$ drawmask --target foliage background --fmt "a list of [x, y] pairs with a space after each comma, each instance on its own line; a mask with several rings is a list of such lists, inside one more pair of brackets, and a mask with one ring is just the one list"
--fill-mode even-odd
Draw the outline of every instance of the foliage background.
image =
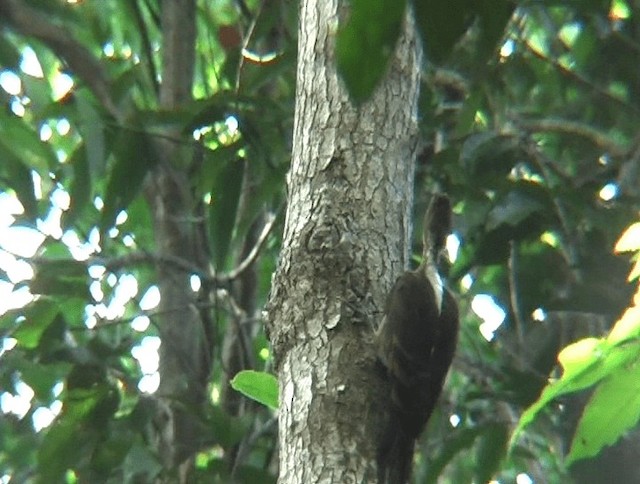
[[[55, 1], [31, 0], [25, 4], [65, 30], [98, 61], [122, 119], [114, 115], [86, 84], [83, 74], [59, 59], [61, 46], [33, 36], [22, 24], [0, 14], [0, 184], [7, 213], [0, 229], [0, 273], [4, 315], [0, 318], [0, 474], [4, 481], [146, 482], [166, 472], [148, 437], [154, 411], [154, 369], [143, 366], [159, 343], [150, 296], [156, 283], [154, 239], [149, 207], [140, 192], [154, 159], [146, 150], [149, 140], [171, 128], [183, 143], [183, 170], [199, 203], [192, 212], [208, 233], [214, 282], [213, 328], [216, 339], [208, 410], [198, 416], [206, 436], [197, 451], [195, 481], [227, 480], [232, 471], [239, 482], [275, 482], [275, 425], [272, 411], [239, 398], [227, 385], [238, 369], [270, 370], [268, 346], [259, 321], [279, 247], [295, 92], [296, 3], [287, 1], [199, 1], [194, 101], [176, 111], [159, 110], [160, 34], [158, 0]], [[423, 145], [418, 169], [416, 214], [422, 213], [431, 190], [445, 190], [455, 202], [455, 234], [460, 246], [448, 275], [449, 284], [460, 296], [463, 320], [459, 349], [443, 403], [422, 441], [415, 474], [417, 482], [554, 481], [597, 477], [590, 463], [610, 477], [621, 468], [607, 454], [627, 455], [623, 449], [602, 451], [596, 460], [579, 460], [568, 468], [566, 458], [587, 394], [564, 395], [547, 403], [508, 450], [509, 438], [524, 410], [537, 400], [550, 375], [560, 376], [555, 357], [563, 346], [588, 336], [602, 337], [630, 303], [636, 285], [627, 283], [629, 258], [612, 255], [616, 239], [638, 217], [640, 24], [633, 1], [418, 2], [413, 3], [427, 53], [420, 110]], [[385, 52], [393, 42], [405, 3], [374, 1], [353, 3], [353, 22], [339, 32], [338, 62], [356, 101], [362, 102], [385, 70]], [[248, 301], [240, 301], [233, 274], [271, 219], [275, 219], [252, 266], [255, 288]], [[624, 371], [637, 375], [638, 337], [632, 330], [624, 343], [630, 355]], [[607, 402], [628, 399], [629, 386], [609, 384]], [[364, 45], [352, 45], [363, 26], [378, 26]], [[232, 338], [230, 327], [246, 324], [249, 342]], [[193, 273], [194, 289], [208, 281], [205, 275]], [[632, 432], [619, 444], [636, 450]], [[587, 350], [577, 364], [587, 367], [593, 354]], [[623, 433], [637, 423], [637, 415], [629, 415]], [[233, 365], [228, 354], [242, 355], [242, 363]], [[42, 73], [30, 70], [36, 57]]]

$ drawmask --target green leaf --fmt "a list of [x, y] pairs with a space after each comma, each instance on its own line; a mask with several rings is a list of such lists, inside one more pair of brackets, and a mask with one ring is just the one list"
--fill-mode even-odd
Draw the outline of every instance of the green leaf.
[[452, 462], [455, 457], [467, 449], [472, 447], [475, 441], [481, 433], [483, 428], [479, 426], [477, 427], [455, 429], [448, 438], [444, 440], [429, 463], [425, 480], [426, 484], [436, 484], [443, 472], [446, 466]]
[[627, 309], [623, 315], [614, 325], [607, 337], [607, 341], [612, 344], [620, 344], [632, 339], [636, 339], [640, 337], [640, 307], [634, 306]]
[[218, 406], [211, 406], [208, 420], [209, 424], [210, 434], [214, 437], [216, 442], [224, 448], [229, 448], [238, 444], [249, 429], [250, 425], [246, 418], [238, 417], [230, 415]]
[[278, 383], [276, 377], [269, 373], [250, 370], [243, 370], [237, 374], [230, 382], [231, 386], [237, 391], [252, 399], [273, 409], [278, 409]]
[[36, 399], [42, 402], [48, 403], [52, 402], [55, 398], [52, 393], [54, 386], [63, 380], [69, 370], [69, 365], [65, 363], [47, 364], [45, 365], [39, 362], [27, 361], [22, 361], [18, 367], [20, 373], [21, 379], [31, 387], [34, 391]]
[[162, 466], [157, 457], [149, 450], [148, 445], [144, 445], [140, 443], [135, 443], [129, 451], [124, 461], [123, 467], [125, 482], [153, 482], [162, 469]]
[[20, 62], [21, 56], [20, 52], [10, 40], [8, 36], [4, 35], [0, 37], [0, 65], [7, 69], [14, 69], [18, 67]]
[[79, 467], [94, 454], [97, 438], [105, 429], [101, 427], [109, 418], [115, 410], [113, 402], [115, 390], [104, 382], [100, 382], [93, 378], [92, 370], [85, 367], [75, 367], [69, 376], [67, 388], [71, 386], [70, 380], [75, 372], [75, 378], [87, 378], [87, 388], [73, 388], [66, 391], [61, 415], [48, 430], [39, 451], [38, 458], [39, 482], [60, 482], [60, 477], [66, 469]]
[[54, 320], [58, 313], [56, 305], [45, 299], [39, 299], [30, 304], [24, 311], [24, 321], [20, 322], [12, 336], [17, 340], [19, 345], [28, 349], [32, 349], [38, 346], [42, 335]]
[[640, 418], [640, 366], [637, 362], [628, 368], [624, 367], [620, 368], [600, 384], [593, 394], [584, 410], [576, 430], [567, 459], [567, 465], [577, 460], [595, 456], [605, 446], [614, 444], [624, 433], [636, 426]]
[[82, 147], [84, 154], [85, 162], [88, 166], [88, 179], [98, 179], [104, 175], [107, 155], [107, 146], [109, 142], [113, 142], [113, 140], [106, 139], [104, 125], [104, 114], [94, 107], [93, 101], [82, 95], [78, 95], [76, 104], [78, 112], [78, 131], [81, 133], [83, 142]]
[[495, 52], [499, 41], [503, 38], [507, 24], [511, 17], [515, 8], [515, 3], [507, 0], [474, 0], [473, 7], [479, 18], [479, 22], [481, 30], [477, 52], [482, 62], [486, 62]]
[[218, 168], [214, 178], [211, 193], [211, 202], [209, 216], [209, 222], [212, 256], [216, 268], [223, 268], [225, 264], [233, 236], [242, 188], [245, 160], [234, 158]]
[[[104, 441], [97, 447], [95, 452], [92, 457], [92, 466], [99, 475], [108, 476], [112, 473], [114, 469], [119, 469], [131, 449], [133, 434], [127, 429], [118, 431], [112, 428], [108, 439]], [[126, 480], [124, 482], [132, 482]]]
[[511, 190], [504, 199], [494, 206], [488, 215], [486, 225], [486, 230], [494, 230], [502, 225], [517, 226], [524, 221], [531, 215], [544, 209], [544, 205], [534, 198], [530, 196], [522, 190]]
[[83, 142], [74, 151], [67, 162], [73, 171], [73, 179], [69, 193], [70, 197], [70, 205], [69, 210], [65, 211], [62, 216], [63, 224], [65, 228], [71, 227], [91, 201], [91, 179], [89, 171], [89, 166], [87, 158], [87, 151]]
[[532, 423], [541, 411], [552, 401], [562, 395], [582, 390], [591, 387], [636, 359], [638, 351], [633, 345], [619, 346], [612, 346], [604, 339], [586, 338], [568, 346], [561, 351], [558, 358], [563, 367], [563, 374], [560, 379], [548, 385], [543, 391], [538, 400], [523, 413], [511, 437], [511, 445], [512, 447], [523, 431], [525, 427]]
[[37, 214], [37, 203], [31, 170], [23, 163], [21, 159], [10, 151], [0, 139], [0, 183], [15, 191], [16, 195], [23, 207], [27, 216], [32, 219], [36, 218]]
[[461, 160], [468, 171], [468, 176], [472, 177], [477, 180], [479, 176], [484, 180], [488, 180], [495, 181], [496, 177], [507, 175], [511, 170], [518, 159], [519, 153], [519, 141], [516, 137], [488, 131], [473, 134], [467, 137], [463, 143], [460, 155]]
[[57, 421], [48, 429], [38, 450], [38, 483], [57, 482], [63, 482], [62, 477], [65, 471], [72, 466], [75, 462], [79, 462], [83, 456], [88, 456], [92, 450], [83, 442], [79, 441], [80, 433], [79, 426], [77, 422], [62, 418]]
[[351, 4], [351, 15], [346, 25], [341, 28], [337, 36], [336, 47], [337, 66], [352, 99], [357, 104], [362, 103], [370, 97], [385, 73], [399, 36], [406, 7], [406, 0], [354, 0]]
[[0, 114], [0, 142], [5, 150], [11, 153], [20, 160], [27, 167], [34, 170], [44, 177], [51, 171], [58, 162], [55, 153], [50, 145], [41, 141], [38, 133], [30, 126], [17, 117], [9, 114]]
[[498, 469], [501, 461], [505, 454], [508, 440], [508, 429], [506, 425], [502, 424], [491, 424], [486, 427], [481, 436], [477, 450], [475, 476], [475, 482], [489, 482]]
[[39, 260], [35, 269], [35, 275], [30, 284], [30, 290], [35, 294], [54, 296], [75, 297], [83, 299], [89, 299], [89, 280], [86, 267], [83, 263], [72, 259], [64, 260], [52, 260]]
[[139, 193], [148, 172], [155, 166], [156, 160], [149, 137], [142, 131], [126, 129], [121, 129], [114, 150], [115, 163], [109, 175], [105, 196], [103, 212], [100, 223], [100, 231], [103, 235], [114, 223], [119, 212], [127, 207]]
[[558, 360], [563, 368], [563, 379], [570, 380], [578, 377], [584, 372], [586, 368], [591, 368], [592, 365], [597, 362], [599, 352], [601, 352], [601, 340], [597, 338], [584, 338], [564, 348], [558, 355]]
[[35, 275], [30, 284], [30, 288], [33, 293], [46, 295], [72, 297], [79, 297], [83, 299], [89, 299], [89, 294], [88, 290], [89, 280], [86, 265], [82, 262], [73, 259], [68, 247], [63, 243], [48, 237], [43, 243], [43, 249], [38, 258], [33, 260]]
[[187, 135], [191, 135], [194, 130], [204, 126], [210, 126], [217, 122], [224, 121], [230, 112], [236, 112], [245, 108], [255, 103], [255, 99], [247, 97], [240, 96], [233, 92], [223, 90], [214, 94], [206, 99], [194, 101], [188, 104], [184, 113], [189, 114], [184, 120], [180, 119], [184, 124], [183, 134]]
[[455, 45], [470, 26], [474, 18], [472, 8], [474, 3], [469, 0], [413, 0], [416, 21], [423, 40], [423, 46], [429, 60], [439, 63], [445, 61]]

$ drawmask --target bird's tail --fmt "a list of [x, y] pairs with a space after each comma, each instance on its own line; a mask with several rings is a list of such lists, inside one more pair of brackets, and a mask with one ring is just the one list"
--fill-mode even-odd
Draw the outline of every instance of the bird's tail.
[[413, 458], [415, 439], [407, 435], [398, 428], [389, 427], [387, 435], [378, 451], [378, 484], [407, 484], [410, 478]]

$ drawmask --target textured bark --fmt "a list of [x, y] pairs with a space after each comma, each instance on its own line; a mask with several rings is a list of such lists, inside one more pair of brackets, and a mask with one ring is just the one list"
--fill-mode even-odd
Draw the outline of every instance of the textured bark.
[[[210, 367], [210, 344], [205, 313], [198, 308], [196, 295], [190, 288], [189, 274], [175, 267], [159, 264], [157, 269], [161, 300], [157, 322], [161, 340], [160, 355], [160, 385], [157, 392], [158, 404], [156, 446], [166, 469], [179, 468], [179, 476], [167, 476], [167, 482], [186, 482], [191, 466], [191, 457], [201, 441], [196, 417], [206, 400], [206, 388]], [[154, 139], [154, 148], [159, 159], [156, 170], [151, 174], [146, 191], [147, 199], [152, 209], [157, 250], [160, 255], [179, 258], [201, 269], [205, 274], [208, 270], [208, 257], [203, 252], [204, 244], [194, 223], [193, 210], [195, 205], [185, 169], [193, 154], [170, 138], [179, 139], [178, 133], [167, 132], [165, 138]], [[162, 30], [163, 34], [162, 81], [160, 87], [160, 105], [167, 109], [173, 109], [190, 100], [193, 79], [195, 36], [195, 0], [163, 0], [162, 5]]]
[[333, 56], [340, 1], [304, 0], [301, 7], [300, 19], [296, 114], [292, 165], [288, 179], [289, 195], [282, 252], [272, 290], [268, 328], [278, 368], [280, 391], [279, 432], [281, 483], [375, 482], [375, 453], [384, 401], [382, 380], [376, 369], [371, 332], [380, 319], [385, 298], [394, 280], [406, 266], [413, 184], [413, 167], [417, 137], [416, 118], [419, 78], [419, 52], [411, 24], [399, 43], [390, 71], [370, 102], [359, 108], [352, 107], [336, 72]]

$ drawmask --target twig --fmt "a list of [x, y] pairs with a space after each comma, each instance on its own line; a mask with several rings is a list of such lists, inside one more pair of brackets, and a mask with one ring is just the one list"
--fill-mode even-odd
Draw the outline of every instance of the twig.
[[562, 134], [575, 135], [586, 139], [590, 141], [597, 147], [616, 157], [628, 157], [629, 149], [616, 142], [597, 129], [586, 124], [566, 119], [552, 118], [547, 119], [529, 120], [518, 119], [516, 122], [520, 127], [528, 131], [540, 131], [557, 132]]
[[202, 268], [187, 260], [170, 254], [153, 253], [145, 251], [135, 252], [117, 257], [111, 257], [93, 256], [84, 261], [78, 261], [74, 259], [53, 258], [38, 256], [22, 260], [38, 265], [56, 264], [62, 262], [77, 263], [89, 266], [97, 265], [103, 266], [110, 271], [114, 271], [124, 268], [147, 263], [166, 264], [188, 273], [196, 275], [204, 281], [219, 286], [226, 286], [245, 272], [255, 261], [275, 224], [276, 216], [272, 213], [267, 215], [268, 219], [256, 243], [247, 256], [238, 266], [226, 274], [212, 275], [203, 272]]
[[515, 327], [518, 340], [519, 350], [523, 350], [524, 340], [524, 331], [523, 324], [524, 322], [520, 306], [518, 285], [517, 280], [517, 275], [519, 271], [518, 262], [518, 243], [514, 240], [510, 240], [510, 254], [508, 263], [509, 283], [509, 289], [512, 311], [513, 311]]
[[227, 274], [219, 276], [215, 279], [220, 283], [227, 283], [237, 278], [251, 266], [259, 254], [268, 236], [272, 230], [275, 223], [276, 217], [274, 213], [268, 213], [266, 222], [260, 235], [256, 243], [245, 259], [234, 269]]
[[253, 432], [245, 437], [241, 442], [233, 464], [231, 476], [235, 478], [237, 470], [259, 438], [275, 429], [277, 424], [277, 417], [271, 417], [261, 425], [257, 426]]
[[[566, 207], [562, 199], [559, 197], [553, 196], [552, 200], [563, 231], [563, 235], [567, 241], [567, 244], [562, 244], [561, 253], [563, 253], [570, 267], [576, 271], [579, 266], [578, 261], [579, 258], [577, 248], [578, 246], [576, 234], [572, 227]], [[526, 144], [526, 151], [530, 156], [532, 161], [538, 168], [545, 179], [549, 180], [552, 172], [558, 176], [566, 183], [570, 183], [570, 177], [560, 172], [553, 162], [546, 157], [538, 148], [534, 142], [531, 141]]]
[[156, 67], [153, 56], [153, 50], [149, 35], [149, 31], [146, 26], [140, 6], [137, 1], [133, 1], [132, 6], [137, 27], [140, 34], [143, 49], [146, 57], [149, 70], [149, 76], [151, 80], [155, 94], [158, 95], [160, 90], [157, 68]]
[[532, 46], [529, 42], [520, 39], [520, 44], [524, 46], [527, 51], [537, 58], [552, 65], [559, 73], [566, 77], [571, 79], [584, 86], [591, 89], [601, 97], [621, 107], [626, 111], [632, 112], [636, 116], [638, 113], [638, 109], [626, 102], [612, 95], [588, 79], [582, 76], [575, 71], [567, 68], [558, 61], [547, 56]]

